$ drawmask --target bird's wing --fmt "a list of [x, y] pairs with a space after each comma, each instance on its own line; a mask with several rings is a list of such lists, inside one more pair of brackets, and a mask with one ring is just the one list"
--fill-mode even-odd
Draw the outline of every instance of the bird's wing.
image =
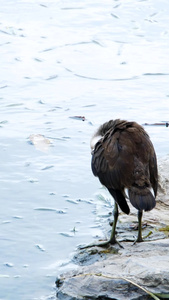
[[[138, 185], [143, 186], [147, 180], [151, 183], [154, 190], [155, 196], [157, 192], [157, 182], [158, 180], [156, 155], [154, 149], [153, 145], [150, 140], [149, 137], [142, 127], [138, 125], [139, 126], [131, 126], [122, 130], [117, 128], [116, 130], [111, 130], [105, 134], [103, 138], [98, 141], [93, 152], [92, 163], [92, 169], [95, 176], [98, 176], [102, 184], [108, 188], [121, 189], [129, 186], [135, 183]], [[150, 179], [145, 171], [147, 167], [149, 169]]]
[[[119, 133], [117, 132], [113, 134], [111, 133], [107, 136], [102, 139], [96, 144], [92, 157], [92, 170], [94, 175], [98, 177], [101, 183], [106, 186], [110, 193], [114, 198], [119, 205], [121, 209], [124, 213], [129, 214], [130, 210], [127, 203], [123, 193], [124, 185], [125, 187], [126, 174], [125, 170], [127, 169], [126, 165], [131, 163], [129, 160], [125, 162], [125, 154], [126, 150], [124, 148], [122, 152], [122, 147], [119, 141]], [[131, 178], [131, 176], [128, 177]]]
[[[124, 187], [128, 188], [129, 192], [130, 202], [137, 208], [136, 202], [144, 202], [140, 196], [141, 195], [148, 192], [152, 195], [149, 190], [152, 185], [156, 197], [158, 180], [156, 156], [153, 145], [150, 140], [148, 135], [141, 126], [135, 123], [127, 123], [127, 122], [119, 125], [121, 127], [116, 126], [112, 129], [108, 130], [106, 134], [96, 143], [92, 156], [92, 170], [95, 176], [97, 176], [102, 184], [106, 186], [121, 208], [125, 213], [129, 212], [128, 206], [124, 196]], [[144, 206], [138, 206], [142, 209], [149, 210], [155, 206], [155, 200], [153, 195], [151, 201], [148, 200], [149, 207], [147, 204], [147, 199]], [[138, 197], [138, 201], [136, 201]]]
[[104, 185], [108, 188], [118, 189], [119, 190], [126, 186], [126, 178], [131, 178], [132, 174], [133, 156], [132, 157], [133, 144], [131, 140], [127, 138], [127, 135], [122, 131], [118, 131], [114, 132], [110, 132], [103, 137], [96, 145], [92, 157], [92, 170], [94, 175], [99, 177], [100, 181]]

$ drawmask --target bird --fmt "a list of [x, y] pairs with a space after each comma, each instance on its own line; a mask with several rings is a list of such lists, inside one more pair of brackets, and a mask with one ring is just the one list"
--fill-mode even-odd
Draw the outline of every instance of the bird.
[[115, 200], [114, 211], [114, 219], [110, 237], [108, 241], [102, 243], [101, 246], [118, 243], [116, 239], [116, 226], [118, 219], [119, 212], [118, 207], [127, 215], [131, 212], [126, 198], [138, 211], [138, 235], [135, 242], [142, 242], [142, 219], [143, 211], [150, 211], [155, 207], [158, 184], [158, 176], [157, 159], [153, 144], [152, 143], [149, 136], [142, 126], [136, 122], [117, 119], [114, 120], [111, 120], [101, 125], [92, 137], [90, 144], [92, 157], [91, 162], [91, 168], [94, 176], [98, 177], [102, 185], [106, 187], [109, 192]]

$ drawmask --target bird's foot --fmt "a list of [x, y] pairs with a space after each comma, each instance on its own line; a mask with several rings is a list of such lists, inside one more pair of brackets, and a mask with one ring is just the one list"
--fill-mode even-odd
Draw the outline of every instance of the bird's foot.
[[147, 238], [154, 232], [150, 231], [147, 235], [142, 238], [142, 236], [138, 236], [138, 238], [134, 241], [133, 245], [134, 245], [139, 242], [144, 242], [146, 238]]
[[144, 241], [142, 237], [138, 237], [134, 242], [133, 245], [135, 245], [137, 243], [143, 242]]
[[93, 247], [108, 247], [113, 245], [118, 244], [120, 248], [123, 248], [123, 246], [115, 239], [111, 240], [110, 240], [103, 242], [95, 243], [84, 246], [79, 246], [79, 248], [80, 250]]

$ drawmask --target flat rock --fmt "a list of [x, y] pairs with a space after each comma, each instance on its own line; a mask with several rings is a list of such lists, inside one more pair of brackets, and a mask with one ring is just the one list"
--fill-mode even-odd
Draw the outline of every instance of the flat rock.
[[142, 243], [133, 244], [132, 240], [135, 233], [133, 229], [129, 228], [129, 222], [136, 219], [136, 213], [132, 208], [130, 220], [129, 216], [121, 215], [119, 219], [117, 231], [118, 231], [117, 239], [121, 241], [123, 249], [117, 245], [106, 248], [94, 247], [77, 250], [72, 262], [79, 266], [73, 270], [61, 275], [56, 281], [57, 291], [57, 299], [71, 300], [92, 299], [99, 299], [106, 300], [110, 299], [119, 300], [127, 300], [150, 299], [156, 295], [157, 299], [169, 299], [169, 239], [168, 235], [169, 231], [169, 182], [168, 178], [169, 158], [160, 161], [159, 166], [160, 178], [159, 189], [156, 208], [148, 213], [144, 214], [144, 222], [148, 223], [142, 234], [147, 234], [151, 231], [152, 234]]

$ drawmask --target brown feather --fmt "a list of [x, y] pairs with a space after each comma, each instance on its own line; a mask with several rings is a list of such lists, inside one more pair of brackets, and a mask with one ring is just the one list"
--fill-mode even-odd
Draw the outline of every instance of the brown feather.
[[132, 205], [139, 210], [151, 210], [155, 205], [155, 199], [150, 190], [152, 188], [156, 197], [158, 180], [157, 163], [155, 151], [152, 143], [144, 128], [135, 122], [130, 122], [118, 119], [116, 120], [111, 120], [101, 125], [94, 136], [100, 135], [102, 137], [96, 144], [92, 153], [92, 170], [94, 175], [98, 177], [101, 183], [106, 186], [121, 208], [125, 213], [129, 213], [129, 209], [125, 197], [124, 189], [127, 188], [129, 191], [129, 197]]

